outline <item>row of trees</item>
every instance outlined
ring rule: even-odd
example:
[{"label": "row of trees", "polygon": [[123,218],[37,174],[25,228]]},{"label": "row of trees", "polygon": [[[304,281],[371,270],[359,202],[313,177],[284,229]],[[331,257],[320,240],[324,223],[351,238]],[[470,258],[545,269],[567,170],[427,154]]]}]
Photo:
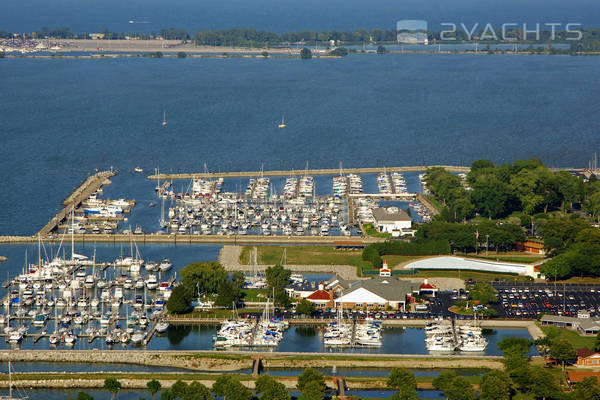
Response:
[{"label": "row of trees", "polygon": [[376,268],[381,267],[383,261],[381,256],[388,255],[435,255],[450,254],[450,246],[449,241],[445,238],[422,238],[412,242],[406,242],[392,241],[370,244],[363,249],[362,255],[362,259],[371,263]]},{"label": "row of trees", "polygon": [[540,229],[544,238],[544,244],[548,252],[555,256],[540,266],[540,271],[545,274],[548,279],[564,279],[575,276],[590,276],[595,277],[600,276],[600,231],[592,226],[583,218],[576,216],[547,220]]},{"label": "row of trees", "polygon": [[242,289],[245,282],[244,274],[240,271],[233,272],[231,279],[228,278],[228,273],[220,263],[216,262],[200,262],[189,264],[180,270],[181,282],[174,287],[171,295],[167,302],[167,309],[173,313],[184,313],[189,311],[192,300],[203,294],[210,296],[216,294],[215,303],[218,306],[229,307],[237,303],[242,299],[243,295]]},{"label": "row of trees", "polygon": [[[219,262],[200,262],[189,264],[180,270],[181,282],[174,287],[171,295],[167,302],[167,309],[173,313],[184,313],[189,312],[192,300],[202,295],[215,296],[215,305],[228,308],[242,300],[244,296],[243,288],[245,284],[244,272],[238,271],[233,272],[231,276]],[[266,278],[269,292],[274,295],[274,301],[276,305],[287,306],[291,303],[285,291],[285,287],[290,281],[291,271],[280,265],[276,265],[266,269]]]},{"label": "row of trees", "polygon": [[585,197],[585,186],[582,178],[576,177],[565,171],[553,173],[538,160],[528,160],[497,166],[488,160],[478,160],[473,163],[467,178],[468,187],[464,185],[460,178],[441,168],[432,168],[427,171],[426,178],[428,187],[447,208],[442,213],[442,218],[447,221],[464,221],[478,215],[493,219],[505,218],[513,213],[522,213],[528,215],[555,210],[564,211],[571,208],[576,203],[581,203]]},{"label": "row of trees", "polygon": [[[204,45],[245,44],[252,42],[257,43],[268,43],[272,44],[304,42],[326,42],[330,40],[341,41],[345,43],[385,42],[397,42],[398,31],[394,29],[376,29],[368,30],[361,27],[355,31],[345,31],[331,30],[319,32],[308,30],[302,30],[294,32],[277,33],[251,28],[240,27],[231,29],[215,30],[200,29],[193,37],[197,42]],[[106,39],[121,39],[127,36],[145,37],[150,36],[155,37],[160,36],[166,39],[181,40],[191,39],[192,35],[187,30],[173,27],[150,33],[120,33],[103,30]],[[458,27],[454,33],[446,32],[443,39],[440,32],[427,31],[427,36],[430,42],[443,41],[448,38],[455,38],[455,42],[480,40],[485,31],[486,26],[481,26],[470,34]],[[44,27],[36,32],[36,36],[43,37],[68,38],[84,38],[85,34],[72,32],[69,27],[65,27],[52,29]],[[587,28],[582,30],[583,34],[582,40],[574,42],[582,43],[585,48],[596,49],[600,41],[600,28]],[[552,38],[552,32],[548,30],[540,30],[539,39],[532,32],[527,35],[526,43],[548,43]],[[519,39],[516,41],[520,43],[525,36],[522,28],[507,29],[506,36]],[[562,42],[567,42],[566,38],[573,38],[575,34],[560,30],[556,30],[553,41]],[[492,32],[488,30],[487,35],[483,38],[490,42],[497,42],[493,38]],[[0,31],[0,37],[12,38],[12,32]],[[501,27],[495,27],[494,32],[499,39],[502,35]]]},{"label": "row of trees", "polygon": [[422,225],[416,234],[417,240],[442,241],[449,243],[449,247],[451,251],[458,251],[469,252],[482,247],[486,246],[497,251],[506,251],[514,249],[516,242],[521,241],[525,239],[525,234],[522,228],[518,225],[507,223],[488,221],[470,224],[453,223],[441,221],[434,221],[430,223]]}]

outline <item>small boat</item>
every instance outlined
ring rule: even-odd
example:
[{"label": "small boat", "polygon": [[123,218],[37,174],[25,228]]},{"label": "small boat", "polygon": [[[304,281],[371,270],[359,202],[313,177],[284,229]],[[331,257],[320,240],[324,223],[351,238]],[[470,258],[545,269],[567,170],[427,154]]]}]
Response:
[{"label": "small boat", "polygon": [[163,259],[159,266],[159,269],[162,271],[167,271],[171,268],[172,264],[169,259],[165,258],[166,259]]},{"label": "small boat", "polygon": [[278,126],[278,128],[285,128],[286,126],[284,118],[284,116],[282,116],[282,120],[281,122]]},{"label": "small boat", "polygon": [[166,115],[166,111],[163,111],[163,120],[162,125],[164,128],[167,124]]},{"label": "small boat", "polygon": [[138,344],[142,342],[145,338],[145,337],[144,333],[140,331],[136,331],[131,337],[131,340],[133,344]]},{"label": "small boat", "polygon": [[139,173],[143,172],[143,169],[141,167],[137,166],[134,168],[134,171]]},{"label": "small boat", "polygon": [[162,320],[158,322],[157,323],[155,327],[155,328],[158,333],[163,333],[167,331],[169,327],[169,323],[164,320]]}]

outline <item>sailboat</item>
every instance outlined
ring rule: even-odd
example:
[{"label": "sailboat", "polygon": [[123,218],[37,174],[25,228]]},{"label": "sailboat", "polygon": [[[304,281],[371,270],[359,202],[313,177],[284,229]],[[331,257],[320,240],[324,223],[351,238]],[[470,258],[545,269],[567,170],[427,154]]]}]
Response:
[{"label": "sailboat", "polygon": [[15,397],[13,396],[12,377],[12,370],[11,363],[9,360],[8,364],[9,380],[9,395],[7,396],[0,396],[0,400],[13,400],[26,399],[29,397],[25,397],[21,396],[19,397]]},{"label": "sailboat", "polygon": [[162,125],[164,128],[167,124],[166,115],[166,111],[163,111],[163,120]]},{"label": "sailboat", "polygon": [[282,119],[281,124],[278,125],[278,128],[285,128],[286,126],[284,118],[284,116],[282,116]]}]

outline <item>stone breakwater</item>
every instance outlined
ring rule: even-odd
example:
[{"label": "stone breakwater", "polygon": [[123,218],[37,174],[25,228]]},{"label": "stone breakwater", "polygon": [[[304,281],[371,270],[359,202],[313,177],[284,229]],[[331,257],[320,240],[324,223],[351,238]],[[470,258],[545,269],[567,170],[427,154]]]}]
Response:
[{"label": "stone breakwater", "polygon": [[107,351],[91,350],[86,351],[70,350],[61,351],[49,350],[43,351],[35,350],[24,350],[14,351],[6,350],[0,352],[0,362],[12,361],[17,362],[53,362],[76,363],[117,363],[172,367],[201,371],[228,372],[252,367],[252,360],[241,356],[225,357],[221,356],[201,355],[194,354],[162,351],[126,350],[111,350]]}]

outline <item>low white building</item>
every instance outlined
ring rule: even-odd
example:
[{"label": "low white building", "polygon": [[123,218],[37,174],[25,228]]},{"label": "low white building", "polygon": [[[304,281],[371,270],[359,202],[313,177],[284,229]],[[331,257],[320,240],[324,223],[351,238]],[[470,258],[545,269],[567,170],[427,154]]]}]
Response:
[{"label": "low white building", "polygon": [[375,221],[375,225],[378,232],[389,233],[393,236],[402,236],[406,234],[414,235],[414,231],[412,229],[412,219],[405,211],[395,207],[390,207],[388,208],[378,208],[373,210],[373,217]]}]

